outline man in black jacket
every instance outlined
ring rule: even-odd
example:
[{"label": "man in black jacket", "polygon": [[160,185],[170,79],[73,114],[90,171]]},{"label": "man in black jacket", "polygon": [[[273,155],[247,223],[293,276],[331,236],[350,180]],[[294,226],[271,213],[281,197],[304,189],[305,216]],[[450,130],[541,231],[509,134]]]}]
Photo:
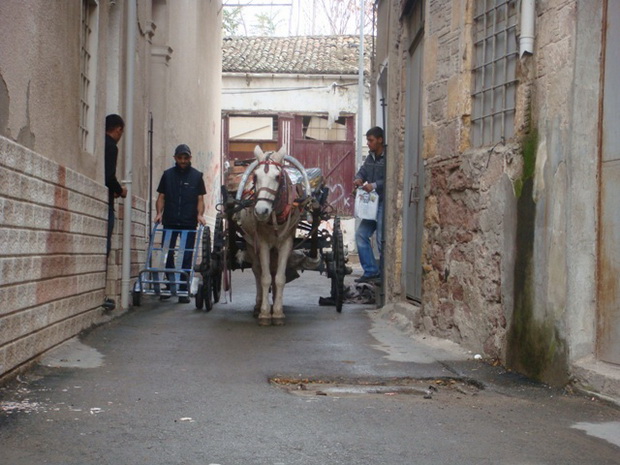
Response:
[{"label": "man in black jacket", "polygon": [[111,240],[114,224],[114,200],[119,197],[125,198],[127,194],[127,189],[119,183],[116,177],[116,172],[118,153],[118,149],[117,145],[124,131],[125,124],[121,116],[114,114],[110,114],[106,118],[105,153],[105,184],[109,191],[108,202],[108,219],[106,256],[108,256],[111,248]]},{"label": "man in black jacket", "polygon": [[[174,156],[175,166],[164,171],[157,190],[159,194],[156,204],[156,212],[155,223],[161,222],[166,229],[191,231],[187,235],[182,265],[182,269],[190,269],[192,261],[192,252],[195,242],[195,230],[199,222],[205,226],[206,222],[204,215],[204,197],[206,190],[202,173],[191,166],[191,150],[185,143],[176,147]],[[175,268],[174,253],[169,253],[166,262],[166,268]],[[179,232],[172,232],[170,243],[170,249],[175,248]],[[180,285],[180,290],[187,290],[187,276],[183,276],[184,283]],[[189,303],[189,297],[182,296],[178,298],[180,303]]]}]

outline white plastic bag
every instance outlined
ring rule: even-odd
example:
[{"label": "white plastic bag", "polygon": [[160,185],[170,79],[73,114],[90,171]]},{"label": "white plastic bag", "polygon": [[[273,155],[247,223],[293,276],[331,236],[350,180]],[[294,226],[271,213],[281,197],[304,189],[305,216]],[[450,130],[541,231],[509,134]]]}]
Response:
[{"label": "white plastic bag", "polygon": [[199,279],[197,276],[193,276],[191,281],[190,290],[190,295],[194,296],[197,294],[198,290],[199,283]]},{"label": "white plastic bag", "polygon": [[356,194],[354,208],[356,218],[376,221],[379,199],[379,197],[376,191],[367,192],[362,188],[358,188]]}]

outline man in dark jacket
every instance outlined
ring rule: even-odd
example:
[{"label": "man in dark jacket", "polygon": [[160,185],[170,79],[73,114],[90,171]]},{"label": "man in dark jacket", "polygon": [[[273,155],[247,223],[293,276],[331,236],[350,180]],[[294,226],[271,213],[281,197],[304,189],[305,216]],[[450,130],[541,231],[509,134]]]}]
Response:
[{"label": "man in dark jacket", "polygon": [[361,220],[356,232],[356,242],[360,263],[364,271],[363,275],[354,281],[359,282],[379,282],[382,270],[382,260],[377,264],[372,247],[371,238],[376,231],[376,238],[380,256],[382,258],[383,214],[384,194],[385,160],[384,133],[381,127],[373,127],[367,131],[366,136],[369,153],[365,161],[355,176],[354,186],[363,189],[368,192],[376,191],[379,197],[379,201],[376,220]]},{"label": "man in dark jacket", "polygon": [[111,248],[111,240],[114,224],[114,200],[119,197],[125,198],[127,194],[127,189],[120,184],[116,177],[116,172],[118,153],[118,149],[117,145],[120,139],[123,134],[125,125],[122,117],[116,114],[109,114],[106,118],[105,153],[105,184],[109,191],[108,202],[109,206],[108,211],[107,245],[106,252],[108,256]]},{"label": "man in dark jacket", "polygon": [[[195,230],[199,222],[205,226],[206,222],[204,215],[204,197],[206,190],[202,173],[191,166],[191,150],[186,144],[180,144],[174,151],[175,166],[164,171],[157,190],[159,194],[156,204],[156,212],[155,223],[161,222],[166,229],[181,230],[188,230],[182,264],[182,269],[190,269],[192,261],[192,252],[195,242]],[[166,262],[166,268],[175,268],[174,253],[169,253]],[[174,248],[179,234],[178,230],[171,235],[170,248]],[[180,285],[180,290],[187,290],[187,276],[183,276],[184,283]],[[189,303],[189,297],[182,296],[178,298],[180,303]]]}]

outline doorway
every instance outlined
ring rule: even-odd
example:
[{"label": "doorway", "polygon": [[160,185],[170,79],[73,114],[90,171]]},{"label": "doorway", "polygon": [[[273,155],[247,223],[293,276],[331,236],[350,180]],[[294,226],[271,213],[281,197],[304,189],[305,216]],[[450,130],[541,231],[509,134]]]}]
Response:
[{"label": "doorway", "polygon": [[424,2],[418,1],[414,5],[408,19],[410,35],[413,39],[409,51],[407,62],[405,155],[405,195],[403,205],[403,217],[405,228],[403,242],[404,274],[403,279],[407,298],[417,302],[421,302],[422,272],[421,254],[422,250],[424,203],[424,168],[422,154],[422,73],[424,42]]}]

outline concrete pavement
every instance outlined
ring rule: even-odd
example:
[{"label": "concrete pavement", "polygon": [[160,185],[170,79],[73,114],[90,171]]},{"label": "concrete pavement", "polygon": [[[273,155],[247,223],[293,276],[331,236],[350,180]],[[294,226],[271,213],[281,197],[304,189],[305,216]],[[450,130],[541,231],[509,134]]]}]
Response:
[{"label": "concrete pavement", "polygon": [[[233,276],[233,301],[218,304],[211,313],[196,311],[193,306],[145,299],[144,306],[61,347],[0,391],[0,464],[221,464],[405,464],[470,463],[545,464],[620,463],[620,447],[613,439],[620,425],[619,411],[597,401],[550,389],[474,359],[472,355],[445,341],[409,337],[400,332],[369,305],[346,305],[340,315],[333,307],[318,307],[318,298],[329,290],[329,281],[315,272],[306,272],[285,289],[286,327],[258,327],[251,314],[254,294],[252,273],[246,271]],[[582,460],[585,451],[591,461]]]}]

